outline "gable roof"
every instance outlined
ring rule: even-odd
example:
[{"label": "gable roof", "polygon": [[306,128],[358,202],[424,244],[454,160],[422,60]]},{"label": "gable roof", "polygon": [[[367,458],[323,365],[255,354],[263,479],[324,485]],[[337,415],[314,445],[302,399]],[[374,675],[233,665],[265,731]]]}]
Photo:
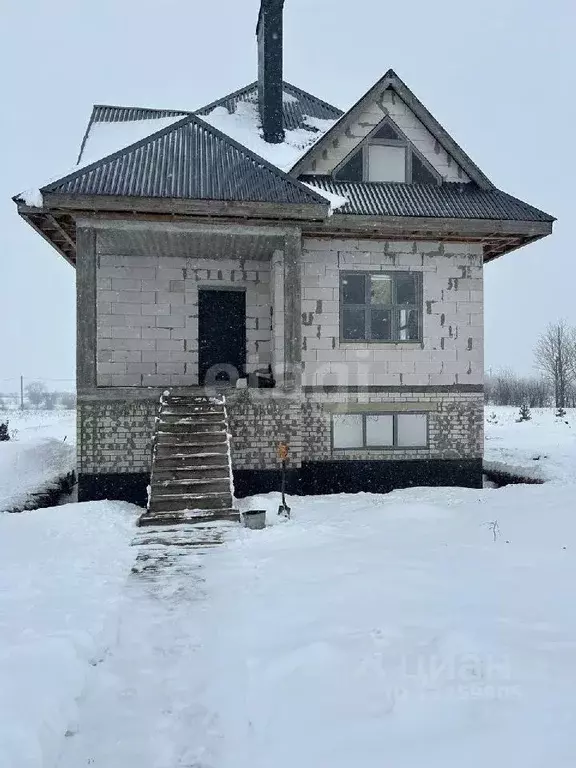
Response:
[{"label": "gable roof", "polygon": [[352,215],[479,219],[536,222],[554,222],[555,218],[497,189],[483,190],[473,183],[463,183],[445,182],[441,185],[423,184],[408,184],[397,182],[350,182],[334,180],[331,176],[316,176],[302,177],[310,187],[346,198],[348,202],[338,208],[335,215]]},{"label": "gable roof", "polygon": [[375,100],[379,92],[390,88],[394,90],[443,148],[462,168],[470,178],[482,189],[493,189],[494,185],[464,151],[453,139],[391,68],[333,127],[324,134],[315,145],[306,152],[294,166],[290,174],[296,177],[306,171],[307,163],[313,149],[317,151],[328,146],[335,137],[337,133],[341,132],[346,124],[353,121],[364,109],[367,105]]},{"label": "gable roof", "polygon": [[224,201],[322,205],[327,207],[327,201],[320,194],[310,190],[194,115],[188,115],[181,120],[127,147],[45,186],[41,190],[42,194],[94,195]]}]

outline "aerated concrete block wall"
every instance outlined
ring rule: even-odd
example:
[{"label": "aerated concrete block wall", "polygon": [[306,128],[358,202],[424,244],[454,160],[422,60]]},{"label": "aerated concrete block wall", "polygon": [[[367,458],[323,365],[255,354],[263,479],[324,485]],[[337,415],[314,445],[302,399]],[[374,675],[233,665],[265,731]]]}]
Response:
[{"label": "aerated concrete block wall", "polygon": [[132,400],[121,398],[117,400],[79,400],[77,409],[78,469],[79,475],[132,473],[149,473],[151,466],[151,445],[155,418],[158,412],[159,404],[157,399]]},{"label": "aerated concrete block wall", "polygon": [[198,385],[198,289],[204,286],[245,289],[247,313],[247,369],[249,373],[272,363],[272,328],[270,286],[270,263],[263,261],[213,260],[178,257],[128,256],[99,254],[97,261],[97,385],[106,387],[189,386]]},{"label": "aerated concrete block wall", "polygon": [[[305,238],[303,243],[302,260],[302,333],[303,386],[339,386],[395,386],[482,385],[483,379],[483,259],[481,246],[472,244],[442,244],[435,242],[393,242],[361,240],[330,240]],[[340,343],[339,290],[341,271],[406,271],[422,273],[423,299],[423,339],[421,343],[410,342]]]}]

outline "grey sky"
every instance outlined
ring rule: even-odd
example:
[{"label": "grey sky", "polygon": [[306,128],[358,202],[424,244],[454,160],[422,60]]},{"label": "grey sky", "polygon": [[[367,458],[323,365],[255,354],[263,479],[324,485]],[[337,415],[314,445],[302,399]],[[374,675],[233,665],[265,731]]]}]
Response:
[{"label": "grey sky", "polygon": [[[563,316],[576,325],[576,255],[570,233],[576,213],[575,172],[573,141],[576,112],[574,97],[576,10],[573,0],[485,0],[480,4],[453,0],[390,2],[379,0],[285,0],[285,79],[336,105],[347,109],[391,66],[482,169],[499,187],[558,217],[554,236],[497,260],[486,268],[486,367],[510,366],[522,372],[531,372],[533,341],[547,321]],[[74,376],[75,341],[74,270],[17,216],[10,196],[68,170],[73,165],[93,102],[192,109],[256,79],[255,23],[260,0],[87,0],[29,0],[27,4],[5,1],[0,12],[0,83],[3,106],[0,121],[0,391],[12,388],[7,379],[19,376],[69,379]]]}]

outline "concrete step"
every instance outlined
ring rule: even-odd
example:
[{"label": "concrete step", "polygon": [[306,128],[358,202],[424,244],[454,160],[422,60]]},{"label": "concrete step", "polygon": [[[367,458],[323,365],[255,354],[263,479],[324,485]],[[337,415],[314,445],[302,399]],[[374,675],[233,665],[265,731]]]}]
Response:
[{"label": "concrete step", "polygon": [[216,510],[228,508],[232,506],[232,498],[230,492],[198,494],[170,494],[154,495],[154,488],[149,507],[149,512],[161,512],[195,510]]},{"label": "concrete step", "polygon": [[229,476],[228,461],[217,466],[213,466],[202,464],[195,466],[164,466],[166,467],[155,466],[153,474],[153,483],[159,483],[170,480],[202,480],[225,479],[229,481]]},{"label": "concrete step", "polygon": [[155,475],[153,479],[152,488],[152,499],[171,494],[175,495],[182,494],[188,495],[214,493],[226,493],[231,494],[229,477],[207,478],[159,480]]},{"label": "concrete step", "polygon": [[174,434],[183,433],[203,433],[226,434],[226,424],[224,420],[218,422],[192,421],[186,421],[182,423],[165,423],[161,416],[158,428],[158,433],[170,433]]},{"label": "concrete step", "polygon": [[217,468],[220,472],[222,467],[228,469],[228,462],[227,451],[214,452],[210,452],[202,450],[198,452],[187,452],[182,450],[183,446],[179,445],[175,450],[172,446],[165,445],[158,446],[155,461],[155,467],[158,471],[181,469],[192,470],[198,467],[204,467]]},{"label": "concrete step", "polygon": [[170,445],[174,446],[178,445],[203,446],[215,446],[222,445],[226,446],[227,442],[227,436],[225,432],[213,433],[198,433],[192,434],[188,432],[184,433],[158,431],[156,435],[157,445]]},{"label": "concrete step", "polygon": [[209,411],[201,409],[193,413],[190,409],[184,409],[180,412],[169,411],[163,410],[160,417],[160,421],[164,424],[179,423],[194,423],[195,421],[205,423],[217,423],[225,421],[224,411]]},{"label": "concrete step", "polygon": [[221,520],[225,520],[235,522],[239,522],[240,518],[240,512],[230,507],[214,511],[201,511],[193,512],[185,511],[159,512],[153,513],[147,512],[142,515],[138,521],[138,525],[143,527],[150,526],[158,526],[188,523],[201,524]]},{"label": "concrete step", "polygon": [[163,408],[170,408],[174,406],[189,405],[195,407],[201,406],[216,407],[223,407],[224,402],[211,397],[205,396],[168,395],[164,397],[162,402]]}]

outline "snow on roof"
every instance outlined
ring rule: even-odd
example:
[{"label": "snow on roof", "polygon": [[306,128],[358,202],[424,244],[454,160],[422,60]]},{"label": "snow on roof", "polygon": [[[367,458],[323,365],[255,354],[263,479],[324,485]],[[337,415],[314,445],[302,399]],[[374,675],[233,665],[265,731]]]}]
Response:
[{"label": "snow on roof", "polygon": [[203,120],[241,144],[283,171],[289,171],[304,154],[314,144],[335,124],[335,120],[322,119],[307,117],[306,122],[311,128],[299,128],[285,131],[285,141],[279,144],[268,143],[261,137],[260,118],[257,102],[252,99],[239,101],[234,112],[230,113],[225,107],[217,107],[208,114],[201,116]]},{"label": "snow on roof", "polygon": [[[235,112],[230,113],[226,107],[217,107],[200,118],[283,171],[289,171],[299,160],[337,121],[305,115],[303,119],[304,126],[285,131],[285,141],[279,144],[268,143],[261,136],[260,118],[256,92],[248,95],[236,104]],[[164,117],[113,121],[96,121],[91,124],[79,163],[63,172],[53,176],[38,188],[30,188],[17,197],[30,207],[43,207],[43,199],[40,189],[46,185],[131,145],[183,119],[183,114]],[[334,210],[349,201],[345,198],[314,189],[330,201]],[[287,103],[295,103],[299,100],[285,90],[282,99]]]},{"label": "snow on roof", "polygon": [[92,125],[83,149],[81,161],[74,170],[95,162],[137,142],[181,120],[183,115],[158,118],[116,122],[96,122]]},{"label": "snow on roof", "polygon": [[115,153],[181,120],[183,115],[168,117],[117,122],[97,122],[92,124],[82,154],[82,158],[80,162],[64,171],[52,176],[48,179],[38,188],[31,188],[20,193],[18,197],[29,207],[43,208],[43,197],[40,189],[47,185]]},{"label": "snow on roof", "polygon": [[323,197],[330,203],[330,208],[329,215],[332,215],[337,210],[350,202],[349,198],[344,196],[333,193],[311,183],[301,181],[302,184]]}]

